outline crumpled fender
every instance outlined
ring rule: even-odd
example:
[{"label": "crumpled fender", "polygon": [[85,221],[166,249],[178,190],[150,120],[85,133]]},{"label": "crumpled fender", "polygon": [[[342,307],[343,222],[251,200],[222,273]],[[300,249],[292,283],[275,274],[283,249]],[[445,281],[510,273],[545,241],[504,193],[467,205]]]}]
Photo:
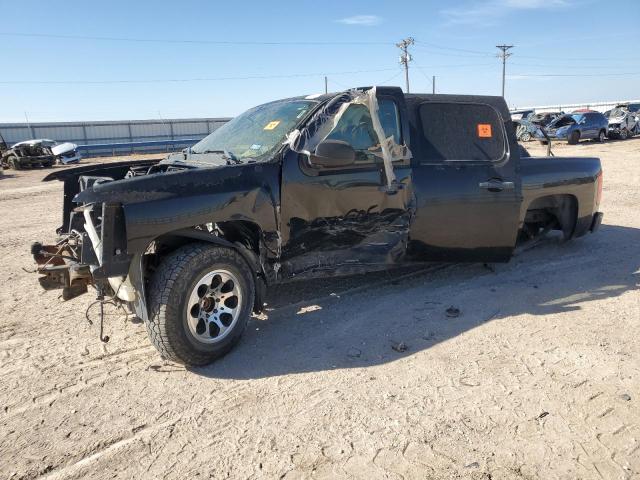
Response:
[{"label": "crumpled fender", "polygon": [[177,230],[219,221],[243,220],[255,223],[265,232],[277,232],[276,208],[279,202],[279,165],[266,163],[213,168],[206,168],[157,174],[100,184],[84,191],[76,196],[75,201],[84,203],[101,202],[117,202],[123,206],[126,228],[128,254],[143,252],[154,239]]}]

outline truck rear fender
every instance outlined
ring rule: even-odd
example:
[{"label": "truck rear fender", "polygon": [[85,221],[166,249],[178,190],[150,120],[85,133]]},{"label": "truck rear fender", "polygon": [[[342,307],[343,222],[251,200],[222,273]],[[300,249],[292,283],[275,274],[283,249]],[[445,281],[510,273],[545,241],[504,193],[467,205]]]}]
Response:
[{"label": "truck rear fender", "polygon": [[578,217],[578,200],[574,195],[566,194],[553,194],[539,197],[535,199],[526,206],[526,211],[523,222],[526,223],[529,216],[538,211],[545,211],[556,219],[559,225],[558,229],[562,231],[565,239],[569,239],[574,235]]}]

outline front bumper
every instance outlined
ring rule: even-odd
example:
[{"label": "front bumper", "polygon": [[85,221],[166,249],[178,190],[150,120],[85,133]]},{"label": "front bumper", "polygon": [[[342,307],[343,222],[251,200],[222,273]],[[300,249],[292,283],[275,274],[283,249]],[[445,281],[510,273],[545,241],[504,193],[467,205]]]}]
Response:
[{"label": "front bumper", "polygon": [[37,279],[44,290],[62,289],[62,300],[68,300],[87,292],[88,286],[94,284],[89,265],[83,264],[75,259],[76,249],[78,245],[74,242],[62,241],[52,245],[43,245],[38,242],[32,244],[31,253],[37,265],[36,272],[41,276]]},{"label": "front bumper", "polygon": [[607,136],[616,138],[620,136],[621,134],[621,128],[619,127],[609,127],[607,132]]},{"label": "front bumper", "polygon": [[127,279],[132,257],[126,253],[126,237],[122,209],[118,204],[104,204],[80,207],[73,210],[69,224],[69,232],[61,234],[55,245],[32,244],[31,252],[37,265],[37,271],[41,276],[39,280],[42,287],[47,290],[62,288],[65,301],[86,292],[89,285],[94,286],[101,293],[118,298],[123,301],[132,302],[136,299],[136,290]]},{"label": "front bumper", "polygon": [[568,135],[566,132],[556,133],[548,133],[547,131],[547,134],[550,139],[557,140],[566,140],[568,139]]},{"label": "front bumper", "polygon": [[55,159],[52,155],[44,155],[41,156],[18,157],[18,163],[22,166],[30,166],[28,167],[39,166],[45,164],[54,163]]},{"label": "front bumper", "polygon": [[57,161],[61,164],[65,165],[75,163],[77,163],[81,160],[82,156],[76,151],[72,151],[74,152],[66,152],[57,156]]}]

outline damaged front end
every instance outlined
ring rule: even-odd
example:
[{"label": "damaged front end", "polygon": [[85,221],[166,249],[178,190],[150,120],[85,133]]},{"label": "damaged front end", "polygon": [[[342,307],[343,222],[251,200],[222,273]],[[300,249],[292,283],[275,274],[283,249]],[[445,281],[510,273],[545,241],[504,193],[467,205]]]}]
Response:
[{"label": "damaged front end", "polygon": [[75,208],[72,212],[68,231],[60,235],[57,242],[52,245],[44,245],[37,242],[32,245],[31,252],[37,265],[37,271],[41,276],[38,281],[45,290],[62,289],[62,299],[68,300],[87,292],[90,285],[97,290],[99,296],[113,296],[124,302],[131,302],[135,300],[135,291],[132,285],[125,280],[132,257],[126,253],[126,237],[122,206],[118,204],[103,203],[86,205]]},{"label": "damaged front end", "polygon": [[37,265],[36,272],[40,274],[39,283],[46,290],[62,289],[62,300],[69,300],[87,292],[90,286],[96,289],[99,298],[110,297],[116,298],[121,302],[133,302],[135,298],[135,288],[126,280],[132,256],[127,254],[126,241],[126,229],[122,204],[115,202],[75,203],[76,195],[97,185],[126,177],[134,162],[122,162],[106,167],[87,166],[67,171],[55,172],[43,180],[64,180],[64,188],[63,225],[57,229],[58,237],[55,243],[46,245],[36,242],[32,244],[31,253]]},{"label": "damaged front end", "polygon": [[54,245],[43,245],[38,242],[32,243],[31,252],[37,264],[37,273],[41,274],[38,280],[43,289],[48,290],[62,289],[62,300],[68,300],[87,292],[88,288],[92,281],[89,265],[83,264],[78,253],[82,248],[81,240],[78,236],[72,235],[61,239]]},{"label": "damaged front end", "polygon": [[158,159],[83,166],[50,174],[45,180],[64,180],[63,223],[57,230],[58,238],[54,244],[34,243],[32,250],[42,287],[47,290],[62,289],[64,301],[88,292],[90,286],[96,291],[98,300],[110,301],[123,306],[143,320],[148,318],[146,283],[166,254],[188,242],[206,242],[236,249],[247,261],[256,275],[262,275],[267,253],[275,249],[276,221],[274,206],[277,196],[279,164],[273,163],[256,163],[237,165],[226,165],[222,163],[197,164],[193,162],[172,162]]}]

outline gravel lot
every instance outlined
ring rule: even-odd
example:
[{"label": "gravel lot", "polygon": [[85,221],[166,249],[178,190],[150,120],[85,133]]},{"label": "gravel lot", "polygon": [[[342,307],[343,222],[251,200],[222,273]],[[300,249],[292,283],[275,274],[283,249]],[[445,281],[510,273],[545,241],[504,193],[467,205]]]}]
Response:
[{"label": "gravel lot", "polygon": [[[143,327],[110,311],[105,330],[111,342],[100,344],[97,324],[89,325],[84,312],[94,299],[88,294],[64,304],[55,292],[41,292],[33,275],[29,247],[33,240],[52,240],[60,222],[61,183],[40,183],[46,171],[6,172],[0,183],[0,276],[6,283],[0,291],[0,406],[0,478],[231,478],[628,479],[640,477],[640,137],[632,140],[556,147],[555,154],[601,156],[605,168],[604,223],[599,233],[562,245],[553,238],[493,269],[478,265],[433,265],[426,269],[306,283],[273,292],[266,317],[252,320],[244,339],[231,354],[211,366],[190,371],[162,362],[149,342]],[[448,318],[444,312],[451,304],[462,311],[458,318]]]}]

